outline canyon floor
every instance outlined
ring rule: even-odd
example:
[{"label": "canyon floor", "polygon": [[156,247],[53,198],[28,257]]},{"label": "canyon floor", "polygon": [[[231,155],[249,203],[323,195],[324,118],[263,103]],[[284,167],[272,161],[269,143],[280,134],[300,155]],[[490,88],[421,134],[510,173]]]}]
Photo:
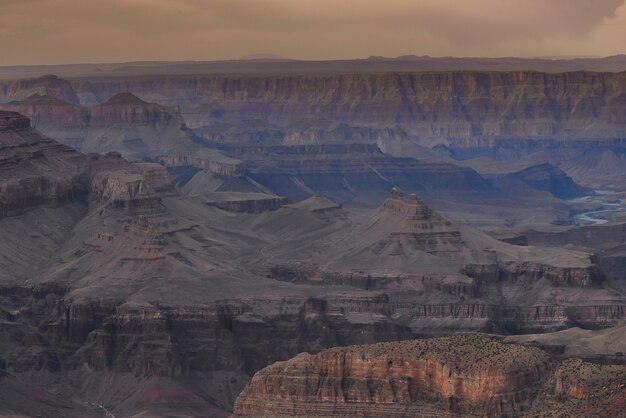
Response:
[{"label": "canyon floor", "polygon": [[[60,76],[6,77],[0,89],[0,415],[54,417],[295,416],[617,416],[626,408],[624,323],[626,306],[626,101],[626,73],[601,69],[620,61],[513,62],[510,71],[485,71],[493,62],[464,61],[458,71],[410,70],[423,61],[381,62],[373,61],[348,74],[330,64],[325,72],[298,70],[298,63],[237,63],[239,72],[212,73],[236,63],[160,68],[171,74],[140,73],[148,68],[78,73],[59,67]],[[540,72],[583,63],[596,71]]]}]

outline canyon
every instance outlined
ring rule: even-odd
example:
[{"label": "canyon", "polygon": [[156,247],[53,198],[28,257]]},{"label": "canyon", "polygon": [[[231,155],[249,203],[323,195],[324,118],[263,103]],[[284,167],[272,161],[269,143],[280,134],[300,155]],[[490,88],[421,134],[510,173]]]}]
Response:
[{"label": "canyon", "polygon": [[[480,68],[383,72],[371,70],[399,63],[373,59],[361,72],[302,70],[276,63],[238,63],[241,72],[193,73],[201,62],[167,74],[145,62],[132,78],[105,64],[103,72],[0,81],[0,395],[0,414],[15,416],[263,416],[539,416],[550,413],[608,416],[626,405],[623,328],[626,300],[623,221],[618,216],[601,225],[576,226],[575,216],[623,203],[626,72],[560,71],[516,67],[506,71],[491,71],[493,63],[480,61]],[[213,64],[218,70],[234,63]]]}]

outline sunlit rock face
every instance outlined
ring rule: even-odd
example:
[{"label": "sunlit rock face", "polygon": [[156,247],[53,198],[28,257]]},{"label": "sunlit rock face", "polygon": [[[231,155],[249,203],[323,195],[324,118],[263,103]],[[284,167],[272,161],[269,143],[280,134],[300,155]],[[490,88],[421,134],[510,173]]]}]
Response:
[{"label": "sunlit rock face", "polygon": [[256,373],[249,385],[241,392],[234,406],[234,417],[307,416],[323,416],[336,417],[359,416],[437,417],[476,416],[510,417],[556,410],[572,412],[577,407],[589,414],[602,414],[607,411],[617,412],[626,393],[623,383],[626,372],[625,366],[598,366],[578,360],[567,360],[557,365],[541,348],[501,342],[497,338],[474,334],[461,334],[448,337],[329,349],[314,355],[303,353],[287,361],[275,363]]}]

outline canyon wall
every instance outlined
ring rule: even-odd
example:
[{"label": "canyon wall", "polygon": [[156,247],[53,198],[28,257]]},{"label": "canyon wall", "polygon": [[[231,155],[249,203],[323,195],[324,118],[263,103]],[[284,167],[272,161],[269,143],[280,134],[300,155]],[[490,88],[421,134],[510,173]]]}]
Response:
[{"label": "canyon wall", "polygon": [[84,105],[100,104],[114,94],[123,91],[130,91],[148,100],[168,105],[180,105],[190,126],[197,127],[216,121],[234,121],[252,119],[262,119],[280,124],[310,116],[366,125],[406,125],[412,134],[424,138],[450,138],[553,137],[599,139],[624,137],[626,73],[594,73],[590,72],[548,73],[522,71],[508,72],[451,72],[413,73],[259,76],[246,75],[168,76],[143,77],[129,80],[99,79],[72,82],[73,89]]},{"label": "canyon wall", "polygon": [[626,372],[625,366],[599,366],[576,360],[567,360],[556,367],[548,354],[537,347],[503,343],[496,338],[473,334],[462,334],[448,337],[329,349],[314,355],[303,353],[288,361],[275,363],[258,372],[236,400],[233,417],[344,416],[452,417],[497,416],[504,417],[523,416],[530,411],[539,414],[555,410],[574,412],[577,403],[590,415],[618,412],[626,394],[623,383]]}]

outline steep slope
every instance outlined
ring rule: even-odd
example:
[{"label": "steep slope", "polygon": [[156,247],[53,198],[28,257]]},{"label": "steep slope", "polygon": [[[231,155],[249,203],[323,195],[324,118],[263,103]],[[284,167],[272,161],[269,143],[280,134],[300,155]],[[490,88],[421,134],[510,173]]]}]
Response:
[{"label": "steep slope", "polygon": [[69,148],[41,135],[30,128],[28,119],[16,113],[0,111],[0,230],[3,238],[0,248],[3,267],[0,277],[0,282],[11,282],[19,278],[31,278],[36,269],[46,265],[55,251],[85,210],[85,202],[89,188],[89,170],[87,158]]},{"label": "steep slope", "polygon": [[312,416],[345,417],[350,416],[457,417],[493,416],[501,417],[542,415],[546,413],[581,414],[588,416],[614,416],[622,411],[626,394],[623,382],[626,377],[626,366],[601,366],[577,360],[566,360],[554,367],[548,354],[539,348],[503,342],[492,337],[467,334],[426,340],[415,340],[326,350],[314,355],[303,353],[288,361],[273,364],[257,373],[237,399],[234,409],[234,417],[263,417]]}]

